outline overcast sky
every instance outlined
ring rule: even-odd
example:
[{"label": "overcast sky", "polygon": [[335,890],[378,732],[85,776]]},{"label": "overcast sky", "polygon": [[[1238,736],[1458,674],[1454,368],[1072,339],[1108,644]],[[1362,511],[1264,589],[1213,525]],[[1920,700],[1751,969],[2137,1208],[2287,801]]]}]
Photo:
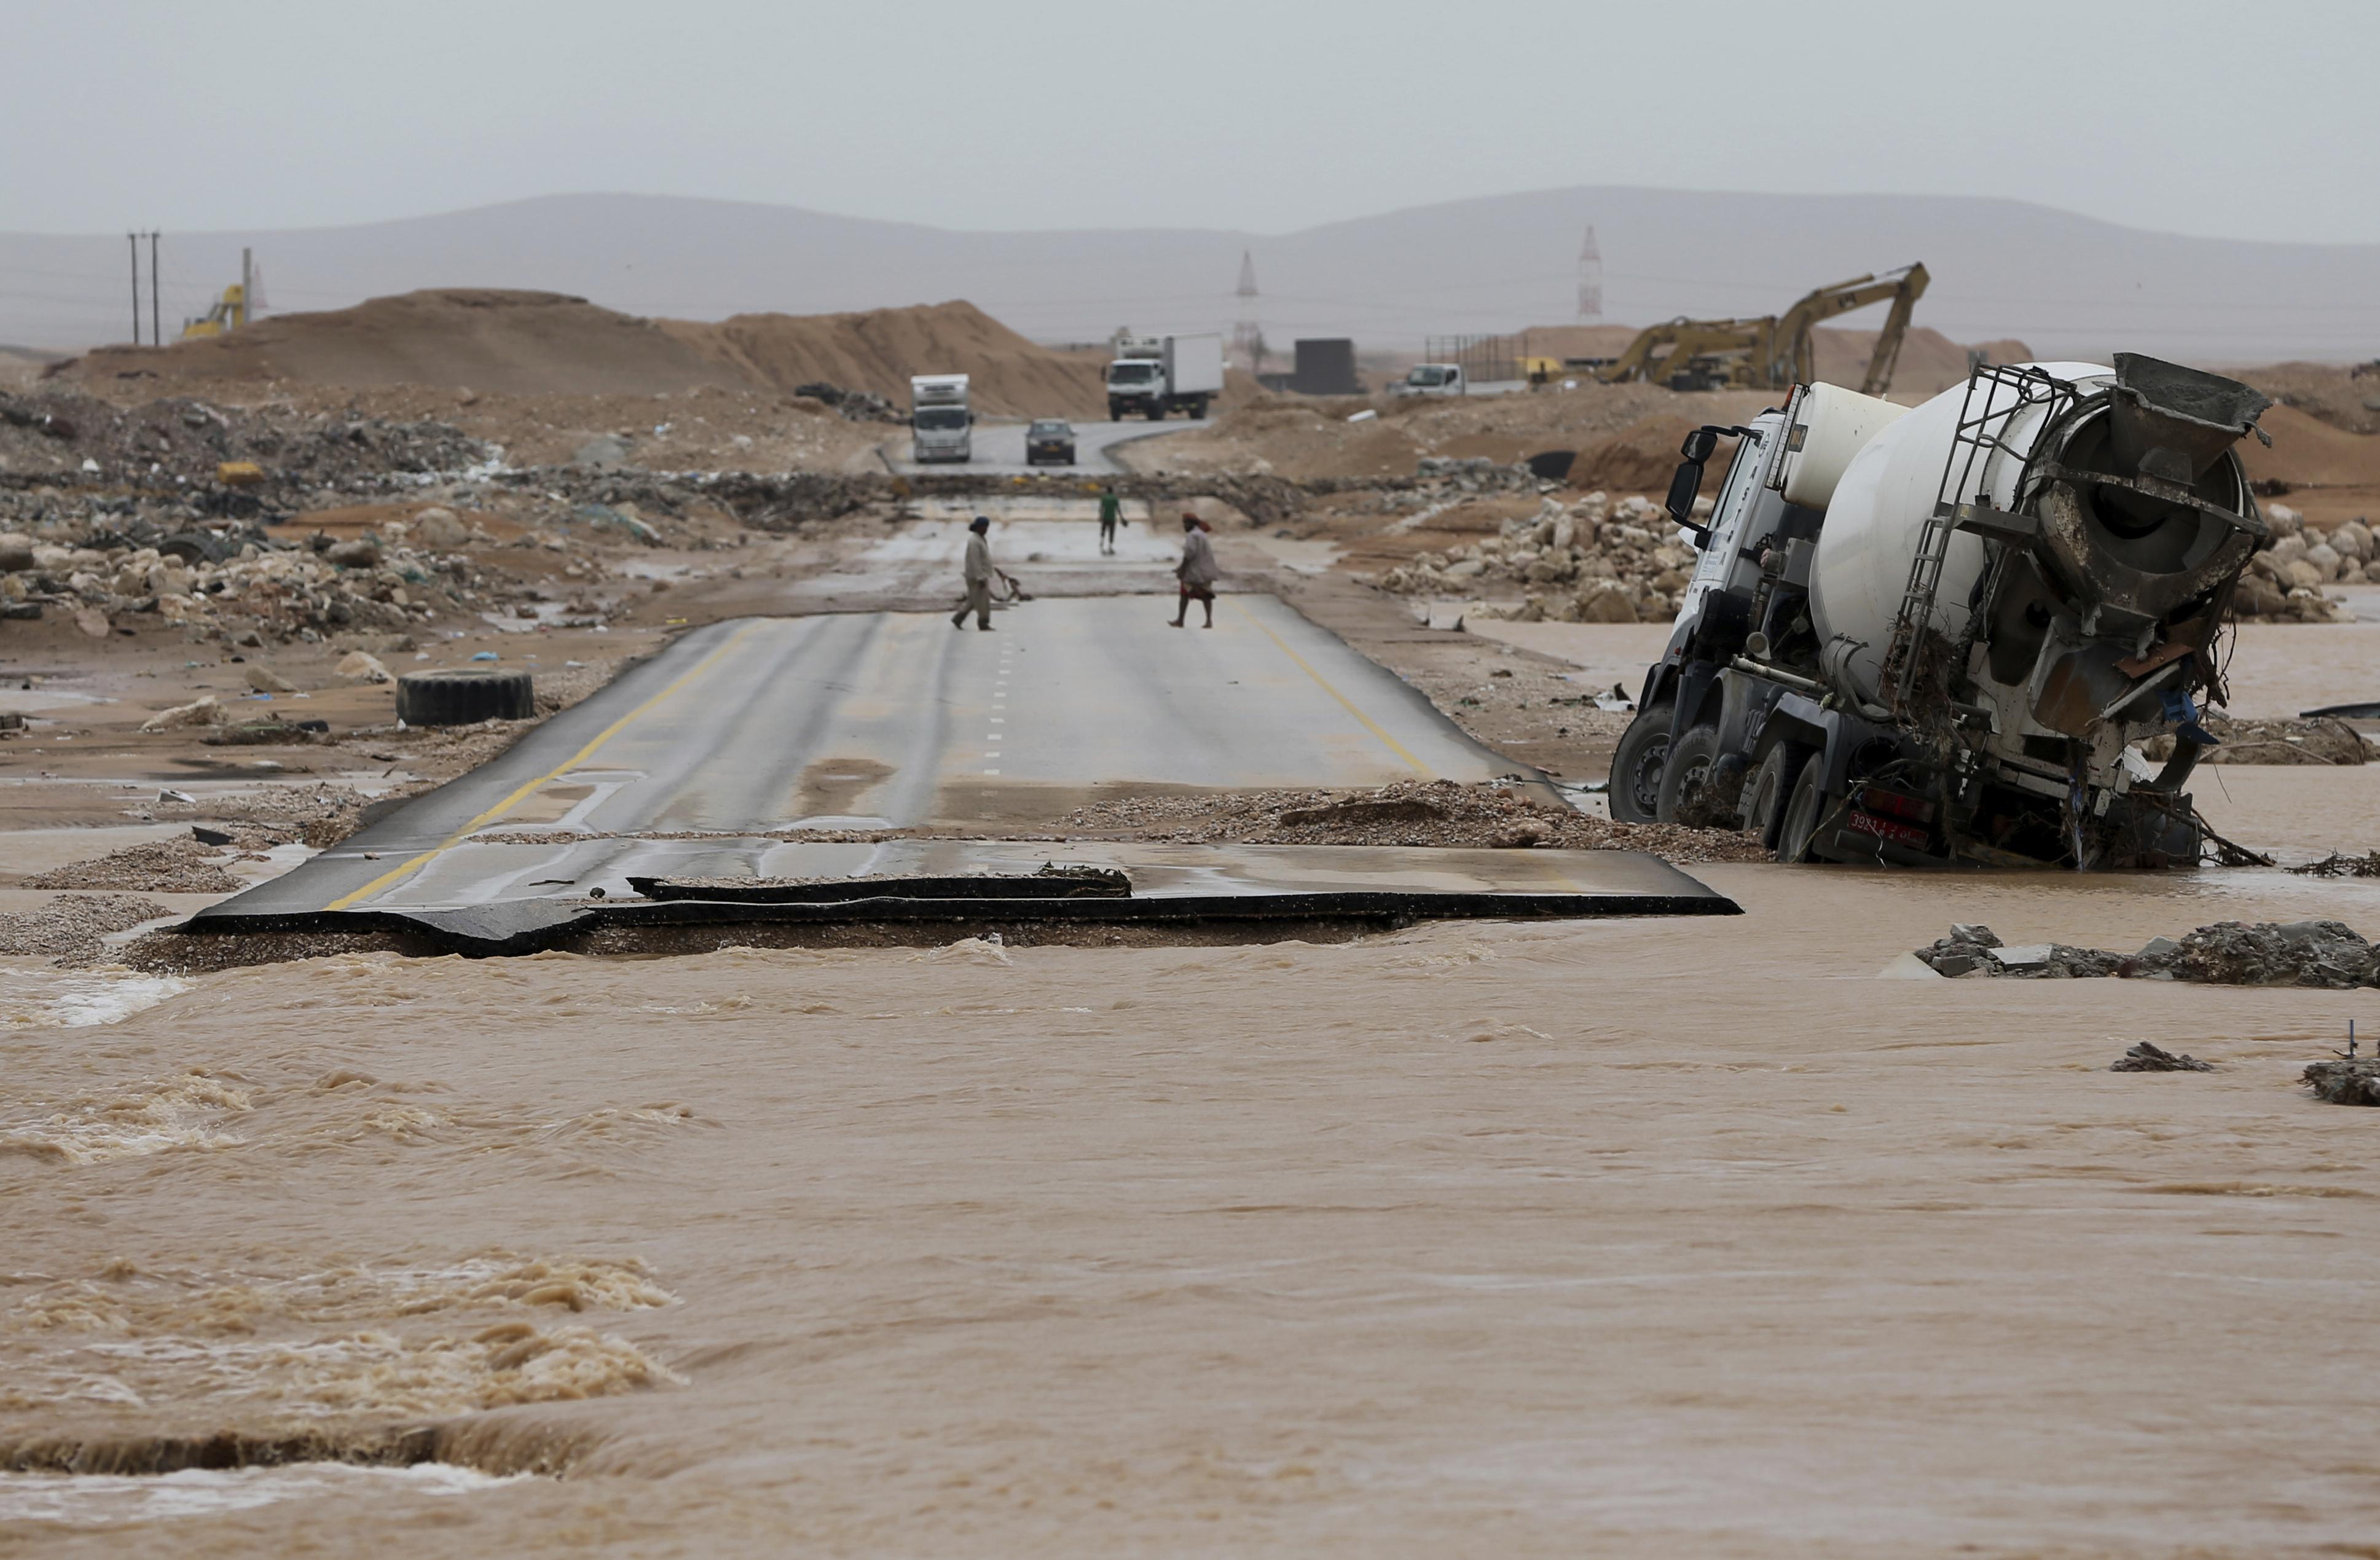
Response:
[{"label": "overcast sky", "polygon": [[313,226],[419,214],[545,193],[614,190],[724,197],[965,228],[1208,226],[1269,232],[1467,196],[1596,183],[1769,191],[1931,193],[2018,197],[2160,231],[2304,241],[2380,242],[2380,139],[2372,119],[2380,8],[2373,0],[2028,0],[1603,5],[1582,0],[1208,0],[1205,3],[721,0],[413,0],[383,6],[280,0],[20,4],[9,6],[10,88],[0,98],[0,230],[60,233]]}]

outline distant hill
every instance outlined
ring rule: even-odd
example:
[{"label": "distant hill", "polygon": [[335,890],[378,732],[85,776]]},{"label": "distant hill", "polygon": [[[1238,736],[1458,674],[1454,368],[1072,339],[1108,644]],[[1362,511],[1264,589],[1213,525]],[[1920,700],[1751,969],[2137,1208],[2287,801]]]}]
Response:
[{"label": "distant hill", "polygon": [[[1506,331],[1571,316],[1583,229],[1594,223],[1603,257],[1605,315],[1615,322],[1778,311],[1812,286],[1922,260],[1935,278],[1916,321],[1956,342],[2020,337],[2046,356],[2097,356],[2124,347],[2204,364],[2356,360],[2380,355],[2380,246],[2253,243],[2143,232],[2022,201],[1939,197],[1765,195],[1590,187],[1432,205],[1275,236],[1209,230],[961,232],[751,203],[615,194],[557,196],[353,227],[167,236],[163,248],[168,334],[237,276],[241,246],[255,247],[270,312],[337,308],[423,288],[531,288],[572,294],[628,315],[716,320],[746,313],[825,314],[964,298],[1037,342],[1099,342],[1120,323],[1152,331],[1229,330],[1241,251],[1254,254],[1266,337],[1284,352],[1296,335],[1341,335],[1419,355],[1426,335]],[[129,307],[123,237],[0,235],[0,339],[68,349],[128,338]]]}]

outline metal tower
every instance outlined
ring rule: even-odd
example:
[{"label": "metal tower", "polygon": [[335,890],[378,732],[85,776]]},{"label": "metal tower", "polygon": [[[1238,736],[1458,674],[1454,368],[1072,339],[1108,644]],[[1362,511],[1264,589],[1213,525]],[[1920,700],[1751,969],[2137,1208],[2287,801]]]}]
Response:
[{"label": "metal tower", "polygon": [[1238,315],[1232,340],[1232,351],[1245,358],[1252,374],[1260,372],[1266,348],[1261,330],[1257,319],[1258,292],[1250,253],[1245,249],[1236,291],[1239,301]]},{"label": "metal tower", "polygon": [[1602,266],[1594,226],[1590,224],[1586,228],[1579,262],[1578,293],[1578,322],[1582,324],[1599,323],[1602,314]]}]

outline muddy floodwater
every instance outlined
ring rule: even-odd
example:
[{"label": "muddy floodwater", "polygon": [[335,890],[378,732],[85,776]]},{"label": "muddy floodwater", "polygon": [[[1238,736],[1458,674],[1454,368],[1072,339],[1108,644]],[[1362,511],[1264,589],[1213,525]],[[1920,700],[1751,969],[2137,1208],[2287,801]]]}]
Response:
[{"label": "muddy floodwater", "polygon": [[[1458,1554],[1816,1556],[2358,1554],[2380,1536],[2380,1367],[2364,1341],[2380,1276],[2379,1115],[2313,1103],[2296,1073],[2380,1013],[2371,993],[2214,988],[2153,982],[1881,978],[1895,956],[1975,920],[2009,939],[2129,948],[2214,920],[2336,916],[2372,930],[2380,886],[2257,871],[2127,878],[1701,867],[1749,913],[1723,920],[1439,925],[1333,946],[736,951],[652,960],[340,958],[238,970],[138,992],[96,1023],[91,991],[25,992],[0,1036],[0,1552],[34,1554]],[[2107,1064],[2142,1038],[2216,1062],[2213,1074],[2110,1074]],[[149,1474],[202,1445],[304,1466]],[[342,1457],[411,1464],[407,1475],[323,1468]]]}]

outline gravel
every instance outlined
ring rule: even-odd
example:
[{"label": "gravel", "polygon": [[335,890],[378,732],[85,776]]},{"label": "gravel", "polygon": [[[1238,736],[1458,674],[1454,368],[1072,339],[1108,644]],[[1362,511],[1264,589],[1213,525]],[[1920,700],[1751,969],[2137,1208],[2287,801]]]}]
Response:
[{"label": "gravel", "polygon": [[243,880],[225,869],[218,859],[218,850],[188,836],[137,844],[27,878],[21,887],[48,889],[112,889],[158,893],[233,893],[248,886]]},{"label": "gravel", "polygon": [[55,956],[61,961],[85,962],[98,956],[104,936],[172,914],[169,908],[154,901],[126,893],[64,894],[39,910],[0,915],[0,955]]}]

